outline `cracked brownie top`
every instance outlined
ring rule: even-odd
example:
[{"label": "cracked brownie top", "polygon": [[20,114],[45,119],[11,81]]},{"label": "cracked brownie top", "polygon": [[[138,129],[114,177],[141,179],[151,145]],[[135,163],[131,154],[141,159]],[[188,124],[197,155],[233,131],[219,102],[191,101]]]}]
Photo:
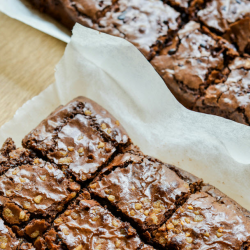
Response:
[{"label": "cracked brownie top", "polygon": [[46,119],[40,123],[40,125],[24,138],[23,143],[25,147],[30,148],[42,154],[53,162],[61,166],[65,170],[74,175],[77,180],[84,181],[93,177],[97,172],[110,158],[115,151],[120,147],[129,144],[130,140],[125,131],[117,120],[105,110],[92,101],[86,98],[81,97],[75,99],[63,107],[60,107]]},{"label": "cracked brownie top", "polygon": [[216,114],[227,117],[238,122],[248,125],[250,124],[250,58],[242,58],[238,57],[231,63],[230,63],[227,69],[223,71],[224,76],[220,82],[215,85],[212,85],[207,88],[204,95],[196,102],[195,110],[201,111],[205,112],[205,110],[213,109],[213,112]]},{"label": "cracked brownie top", "polygon": [[152,58],[157,50],[170,38],[172,33],[178,29],[180,24],[180,13],[179,13],[169,6],[160,1],[154,0],[118,0],[117,2],[105,16],[99,19],[98,24],[93,27],[95,29],[106,33],[124,38],[134,44],[144,55],[148,59]]},{"label": "cracked brownie top", "polygon": [[159,229],[154,232],[155,237],[154,239],[159,245],[173,249],[216,249],[220,250],[229,249],[235,250],[242,249],[249,249],[250,243],[250,221],[249,212],[247,213],[235,202],[211,186],[205,186],[201,192],[191,195],[187,202],[175,212],[173,216],[164,224]]},{"label": "cracked brownie top", "polygon": [[192,191],[191,190],[190,185],[196,184],[198,187],[202,180],[198,178],[190,179],[189,183],[181,179],[181,173],[179,177],[176,172],[170,169],[171,166],[160,162],[151,158],[150,159],[128,153],[125,154],[117,156],[103,172],[89,185],[90,191],[98,200],[98,197],[115,206],[130,222],[134,223],[139,230],[144,232],[149,231],[158,227],[171,215],[175,209],[185,201]]},{"label": "cracked brownie top", "polygon": [[56,219],[53,225],[54,226],[45,236],[46,243],[49,249],[53,250],[59,249],[64,246],[66,249],[75,250],[81,250],[85,249],[94,250],[106,250],[108,249],[113,250],[117,249],[132,250],[137,250],[144,249],[153,250],[154,248],[143,244],[139,238],[135,230],[127,223],[125,223],[115,217],[106,209],[97,202],[91,199],[89,193],[83,189],[83,192],[71,206],[61,215]]},{"label": "cracked brownie top", "polygon": [[47,223],[52,221],[58,213],[64,209],[65,204],[75,197],[77,193],[80,189],[80,185],[67,179],[64,173],[55,166],[37,159],[36,159],[34,165],[24,165],[8,170],[5,174],[0,177],[0,210],[3,218],[10,226],[11,224],[19,236],[27,235],[32,238],[42,235],[43,231],[50,225]]},{"label": "cracked brownie top", "polygon": [[206,28],[202,27],[198,23],[191,21],[178,31],[177,36],[173,39],[172,43],[161,51],[159,55],[154,58],[151,62],[157,71],[161,76],[171,91],[182,104],[188,108],[192,108],[197,99],[202,95],[204,89],[211,84],[217,81],[217,77],[209,77],[212,72],[217,76],[225,66],[227,59],[238,55],[233,46],[223,39],[209,32]]}]

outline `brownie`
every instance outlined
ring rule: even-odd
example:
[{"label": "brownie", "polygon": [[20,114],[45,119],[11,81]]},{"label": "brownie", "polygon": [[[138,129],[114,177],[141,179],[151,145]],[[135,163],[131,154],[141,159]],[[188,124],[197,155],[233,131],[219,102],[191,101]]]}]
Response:
[{"label": "brownie", "polygon": [[58,213],[62,211],[67,203],[77,195],[77,193],[80,189],[80,185],[67,178],[65,174],[59,169],[56,166],[38,159],[35,160],[33,165],[26,164],[9,170],[0,177],[0,210],[2,217],[20,237],[26,237],[30,239],[34,239],[42,235],[45,230],[49,227],[51,223]]},{"label": "brownie", "polygon": [[60,22],[65,26],[70,29],[72,29],[76,22],[81,24],[87,27],[93,27],[93,24],[97,22],[98,18],[99,18],[105,14],[116,0],[27,0],[32,3],[34,7],[40,11],[48,14]]},{"label": "brownie", "polygon": [[61,168],[74,176],[79,181],[83,182],[94,177],[99,170],[107,163],[112,156],[119,148],[124,147],[130,144],[130,140],[125,131],[118,121],[109,113],[96,103],[84,97],[78,97],[66,105],[60,107],[55,111],[24,138],[23,142],[23,146],[33,150],[52,162],[58,164]]},{"label": "brownie", "polygon": [[152,58],[155,54],[171,37],[177,30],[181,24],[180,13],[176,11],[168,5],[158,0],[118,0],[117,2],[105,16],[99,19],[98,24],[94,25],[94,29],[103,32],[123,38],[134,44],[144,55],[148,59]]},{"label": "brownie", "polygon": [[238,204],[232,200],[215,188],[211,186],[206,186],[199,192],[191,195],[187,202],[174,213],[172,217],[157,230],[154,233],[154,239],[152,239],[165,249],[216,249],[221,250],[228,249],[247,250],[250,246],[250,218],[249,213]]},{"label": "brownie", "polygon": [[8,138],[4,143],[1,149],[0,150],[0,175],[1,175],[7,171],[8,169],[13,168],[19,166],[23,164],[32,163],[34,159],[33,160],[34,154],[30,151],[26,149],[22,148],[19,148],[17,150],[14,141],[10,138]]},{"label": "brownie", "polygon": [[209,85],[217,83],[220,79],[222,70],[226,67],[227,62],[238,55],[233,46],[223,39],[213,34],[208,29],[193,21],[191,21],[183,27],[177,34],[170,45],[165,47],[151,62],[154,67],[163,79],[170,90],[181,104],[182,103],[186,108],[192,109],[197,100],[204,92],[204,91]]},{"label": "brownie", "polygon": [[199,98],[198,99],[194,107],[194,110],[199,112],[208,113],[224,117],[235,121],[243,124],[250,125],[250,91],[249,93],[250,85],[250,58],[244,58],[238,57],[231,63],[230,63],[226,71],[224,72],[224,76],[220,82],[214,85],[210,85],[205,91],[204,95]]},{"label": "brownie", "polygon": [[227,0],[229,1],[221,0],[210,0],[206,2],[205,7],[199,11],[197,15],[200,21],[210,28],[218,32],[223,35],[231,41],[236,43],[240,52],[250,52],[250,0]]},{"label": "brownie", "polygon": [[136,232],[130,225],[129,223],[123,222],[114,216],[106,209],[94,200],[92,200],[88,192],[83,189],[83,192],[67,210],[54,221],[53,227],[49,232],[45,234],[46,247],[51,250],[63,249],[76,250],[81,250],[86,249],[90,250],[123,249],[140,250],[138,249],[149,250],[153,250],[154,248],[143,244]]},{"label": "brownie", "polygon": [[[94,198],[105,204],[109,205],[119,211],[119,215],[130,222],[137,230],[147,238],[150,238],[151,232],[163,224],[180,205],[182,205],[194,190],[199,189],[202,180],[196,177],[190,178],[186,175],[184,176],[191,182],[185,181],[181,178],[181,170],[178,176],[177,171],[171,170],[171,165],[164,164],[147,156],[144,157],[128,153],[116,156],[109,166],[100,173],[89,186],[89,189]],[[190,187],[196,186],[196,189]]]}]

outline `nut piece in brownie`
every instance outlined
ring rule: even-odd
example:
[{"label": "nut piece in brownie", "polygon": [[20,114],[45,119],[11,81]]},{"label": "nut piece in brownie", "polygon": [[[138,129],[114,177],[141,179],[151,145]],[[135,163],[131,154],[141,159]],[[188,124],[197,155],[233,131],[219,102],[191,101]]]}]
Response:
[{"label": "nut piece in brownie", "polygon": [[187,175],[183,174],[186,181],[182,180],[182,171],[172,170],[170,165],[164,164],[152,158],[139,156],[128,153],[114,157],[113,162],[98,176],[94,180],[89,186],[90,193],[98,200],[109,206],[118,210],[120,215],[130,222],[139,232],[145,235],[145,237],[150,238],[150,232],[164,223],[172,213],[176,210],[178,206],[182,205],[193,191],[199,189],[202,180],[195,177],[191,178]]},{"label": "nut piece in brownie", "polygon": [[66,105],[60,107],[47,118],[43,121],[29,134],[24,138],[23,143],[24,147],[32,149],[60,166],[74,176],[78,180],[85,181],[94,177],[97,172],[110,158],[118,148],[129,145],[130,141],[125,131],[117,120],[109,113],[96,103],[84,97],[78,97]]},{"label": "nut piece in brownie", "polygon": [[[232,46],[225,40],[209,32],[206,28],[202,27],[196,22],[191,21],[181,29],[173,40],[171,45],[164,48],[151,62],[154,67],[163,79],[172,93],[174,94],[178,101],[188,108],[192,109],[196,101],[202,94],[205,88],[206,88],[211,84],[216,83],[219,74],[227,62],[227,59],[235,57],[237,53]],[[209,77],[212,73],[217,77]]]},{"label": "nut piece in brownie", "polygon": [[76,196],[77,193],[80,189],[80,185],[66,178],[65,174],[55,166],[51,164],[35,158],[34,165],[24,165],[8,170],[5,174],[0,177],[0,210],[2,217],[20,237],[27,236],[34,239],[42,235],[45,230],[49,227],[50,223],[60,211],[62,211],[67,203]]},{"label": "nut piece in brownie", "polygon": [[152,58],[159,49],[170,39],[174,32],[176,32],[180,25],[180,13],[179,13],[169,6],[161,1],[155,0],[118,0],[117,2],[105,16],[99,19],[98,24],[94,25],[94,29],[113,35],[124,38],[135,45],[144,55],[148,59]]},{"label": "nut piece in brownie", "polygon": [[224,72],[224,76],[221,81],[217,84],[209,86],[205,91],[205,94],[197,100],[194,110],[199,112],[208,113],[224,117],[235,121],[243,124],[250,125],[250,58],[243,58],[237,57],[233,62],[229,64],[228,68]]},{"label": "nut piece in brownie", "polygon": [[198,12],[198,18],[207,26],[215,30],[221,34],[225,34],[226,38],[237,44],[238,48],[241,53],[246,52],[250,52],[250,0],[210,0],[206,2],[205,8]]},{"label": "nut piece in brownie", "polygon": [[216,249],[220,250],[229,249],[240,250],[238,249],[247,250],[250,246],[250,213],[243,208],[238,204],[232,200],[215,188],[211,186],[204,186],[202,191],[191,195],[185,204],[177,210],[169,220],[153,233],[154,237],[153,240],[161,246],[164,247],[178,250],[185,249]]},{"label": "nut piece in brownie", "polygon": [[116,0],[42,0],[44,1],[38,0],[29,0],[33,5],[35,7],[40,11],[48,14],[60,22],[68,28],[72,29],[75,23],[77,22],[87,27],[92,27],[95,22],[102,16],[106,13]]},{"label": "nut piece in brownie", "polygon": [[77,250],[81,250],[85,249],[92,250],[106,250],[108,249],[113,250],[117,249],[136,250],[142,249],[147,250],[153,250],[153,248],[142,243],[134,229],[128,224],[121,221],[115,217],[106,209],[97,202],[91,199],[89,193],[83,189],[83,192],[67,210],[54,221],[53,228],[45,234],[46,247],[50,250],[64,249]]},{"label": "nut piece in brownie", "polygon": [[0,150],[0,175],[1,175],[7,171],[8,169],[16,167],[21,165],[24,164],[32,163],[34,159],[33,158],[33,154],[29,150],[22,148],[18,148],[17,150],[14,141],[10,138],[8,138],[4,143],[1,149]]}]

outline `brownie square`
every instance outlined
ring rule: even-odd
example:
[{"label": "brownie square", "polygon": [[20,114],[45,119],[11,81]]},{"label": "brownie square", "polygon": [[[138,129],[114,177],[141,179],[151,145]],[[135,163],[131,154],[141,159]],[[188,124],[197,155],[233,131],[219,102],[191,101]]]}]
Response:
[{"label": "brownie square", "polygon": [[223,194],[218,190],[211,186],[205,186],[202,191],[195,194],[192,194],[185,204],[176,211],[170,219],[157,230],[154,233],[154,241],[158,243],[164,249],[216,249],[220,250],[227,249],[249,249],[250,243],[250,213],[246,211],[238,204]]},{"label": "brownie square", "polygon": [[231,0],[227,1],[221,0],[211,0],[206,2],[205,7],[199,11],[197,15],[200,21],[210,28],[217,31],[231,41],[236,43],[240,52],[243,53],[245,52],[250,53],[250,0]]},{"label": "brownie square", "polygon": [[22,148],[19,148],[17,150],[14,141],[10,138],[8,138],[4,143],[1,149],[0,150],[0,176],[8,170],[8,169],[16,167],[21,165],[24,164],[32,163],[34,159],[33,160],[34,154],[30,151],[26,149]]},{"label": "brownie square", "polygon": [[0,210],[2,217],[20,237],[26,237],[30,239],[35,239],[44,233],[58,213],[62,211],[67,203],[77,195],[77,193],[80,189],[80,185],[66,178],[65,174],[60,170],[56,166],[35,158],[33,166],[29,164],[10,169],[0,177]]},{"label": "brownie square", "polygon": [[83,192],[67,210],[54,221],[53,227],[49,232],[45,234],[46,247],[51,250],[61,249],[80,250],[86,249],[90,250],[123,249],[129,249],[134,250],[145,249],[152,250],[154,248],[143,244],[136,232],[128,223],[123,222],[114,216],[97,202],[92,200],[88,192],[83,189]]},{"label": "brownie square", "polygon": [[250,87],[250,58],[245,58],[237,57],[224,71],[224,76],[219,83],[209,86],[205,91],[204,95],[197,100],[194,110],[205,113],[209,113],[227,118],[243,124],[250,125],[250,95],[249,91]]},{"label": "brownie square", "polygon": [[[165,47],[151,62],[155,69],[161,76],[170,90],[175,96],[179,102],[183,104],[186,108],[192,109],[195,103],[209,85],[216,83],[217,79],[220,75],[220,73],[225,67],[228,60],[238,55],[233,46],[223,39],[213,34],[199,24],[193,21],[191,21],[183,27],[177,34],[170,45]],[[212,72],[216,77],[210,77]]]},{"label": "brownie square", "polygon": [[179,27],[181,22],[179,13],[169,6],[158,0],[118,0],[117,2],[106,15],[98,20],[98,24],[94,25],[93,28],[100,31],[126,39],[137,47],[144,55],[148,59],[152,58],[155,54],[170,38]]},{"label": "brownie square", "polygon": [[72,29],[76,22],[81,24],[87,27],[92,27],[95,22],[102,16],[106,13],[116,0],[29,0],[33,5],[36,8],[40,11],[48,14],[60,22],[68,28]]},{"label": "brownie square", "polygon": [[196,177],[190,178],[186,175],[186,181],[181,178],[182,174],[181,172],[171,170],[171,165],[164,164],[152,158],[147,157],[143,157],[129,153],[125,153],[116,157],[110,164],[89,186],[90,193],[98,200],[104,204],[106,204],[112,209],[118,210],[123,218],[128,221],[142,234],[147,238],[150,238],[150,233],[155,229],[161,226],[177,208],[180,205],[187,199],[192,191],[199,189],[202,180]]},{"label": "brownie square", "polygon": [[129,145],[130,141],[125,131],[117,120],[110,114],[93,101],[83,97],[79,97],[64,106],[60,107],[47,118],[43,121],[29,134],[24,138],[23,143],[24,147],[29,148],[40,154],[47,159],[59,165],[64,170],[71,174],[79,181],[83,182],[94,177],[99,170],[106,164],[114,153],[121,147]]}]

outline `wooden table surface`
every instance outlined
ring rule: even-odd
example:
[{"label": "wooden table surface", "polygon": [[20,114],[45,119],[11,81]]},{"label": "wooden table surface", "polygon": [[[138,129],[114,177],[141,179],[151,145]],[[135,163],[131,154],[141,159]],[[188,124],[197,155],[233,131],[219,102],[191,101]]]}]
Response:
[{"label": "wooden table surface", "polygon": [[66,44],[52,37],[7,16],[0,12],[0,93],[0,126],[12,118],[18,108],[22,106],[25,102],[38,94],[52,83],[54,82],[54,70],[55,66],[59,61],[63,55]]}]

